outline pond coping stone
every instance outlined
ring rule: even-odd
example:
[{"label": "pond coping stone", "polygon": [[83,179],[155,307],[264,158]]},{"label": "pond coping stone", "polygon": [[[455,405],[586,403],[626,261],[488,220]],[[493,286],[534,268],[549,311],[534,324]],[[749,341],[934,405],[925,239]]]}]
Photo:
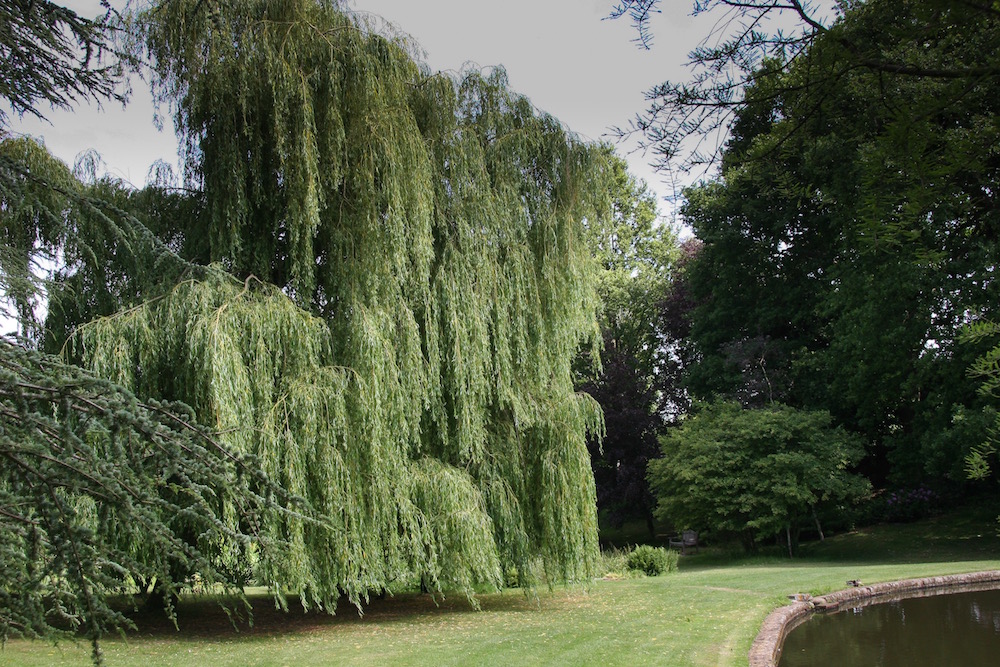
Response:
[{"label": "pond coping stone", "polygon": [[749,667],[777,667],[782,645],[788,633],[805,621],[815,612],[835,612],[841,609],[863,606],[890,598],[901,599],[909,597],[918,597],[922,594],[938,594],[955,587],[996,583],[1000,588],[1000,570],[912,579],[856,586],[821,596],[814,597],[804,594],[789,595],[795,602],[777,609],[767,616],[751,647],[749,654]]}]

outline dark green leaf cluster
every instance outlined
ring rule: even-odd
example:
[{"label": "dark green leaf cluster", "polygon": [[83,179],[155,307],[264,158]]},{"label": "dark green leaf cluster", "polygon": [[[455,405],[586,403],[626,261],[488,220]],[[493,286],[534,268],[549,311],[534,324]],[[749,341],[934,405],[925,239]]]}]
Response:
[{"label": "dark green leaf cluster", "polygon": [[[980,382],[979,393],[994,400],[1000,395],[1000,346],[995,344],[1000,328],[994,320],[978,320],[967,325],[961,332],[961,340],[968,345],[986,341],[993,345],[974,361],[969,370],[969,375]],[[992,428],[988,429],[989,439],[984,441],[981,436],[964,458],[965,472],[970,479],[983,480],[991,478],[994,473],[993,460],[997,453],[997,444],[1000,434],[997,428],[1000,424],[1000,417],[995,410],[984,411]]]},{"label": "dark green leaf cluster", "polygon": [[[658,155],[658,164],[664,171],[719,166],[733,130],[747,112],[760,105],[775,107],[786,93],[806,98],[814,111],[823,105],[828,86],[837,86],[845,78],[861,73],[883,79],[889,91],[901,80],[939,83],[942,97],[962,97],[964,89],[1000,75],[990,38],[982,39],[1000,17],[1000,10],[990,0],[909,0],[893,3],[859,0],[831,0],[826,2],[751,0],[695,0],[693,15],[712,15],[717,23],[700,46],[689,54],[693,74],[688,81],[667,81],[646,92],[651,104],[620,134],[638,134],[642,146]],[[647,43],[651,21],[660,0],[621,0],[612,12],[613,19],[628,13],[637,25],[640,43]],[[795,69],[795,80],[774,89],[761,83],[788,75]],[[797,124],[791,123],[785,129],[794,134]]]},{"label": "dark green leaf cluster", "polygon": [[996,74],[1000,16],[980,3],[892,2],[873,1],[852,4],[795,59],[781,62],[779,70],[764,62],[747,90],[722,161],[721,180],[688,190],[684,216],[704,244],[688,275],[696,301],[691,330],[703,359],[689,379],[698,396],[725,395],[757,407],[778,400],[801,408],[829,410],[839,424],[864,435],[870,446],[863,468],[878,486],[929,481],[959,490],[965,484],[960,470],[945,461],[960,462],[984,437],[984,400],[965,371],[986,348],[983,343],[959,344],[959,333],[970,320],[993,315],[1000,295],[993,274],[1000,251],[995,231],[1000,221],[1000,202],[997,198],[1000,77]]}]

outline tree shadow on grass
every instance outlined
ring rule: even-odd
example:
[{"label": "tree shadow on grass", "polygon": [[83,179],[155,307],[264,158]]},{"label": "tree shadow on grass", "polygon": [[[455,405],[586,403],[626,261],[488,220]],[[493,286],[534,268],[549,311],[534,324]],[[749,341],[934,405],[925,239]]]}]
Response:
[{"label": "tree shadow on grass", "polygon": [[177,626],[159,610],[148,611],[140,609],[128,614],[138,628],[126,635],[131,638],[185,640],[244,640],[251,637],[262,638],[300,633],[305,634],[361,624],[380,624],[432,622],[467,614],[540,612],[556,603],[548,596],[540,597],[515,590],[478,596],[479,610],[464,595],[457,593],[444,597],[418,593],[400,593],[380,599],[373,598],[362,607],[363,614],[345,598],[339,601],[335,615],[316,609],[304,610],[298,598],[289,596],[287,611],[277,608],[273,597],[266,592],[247,595],[253,613],[248,616],[246,606],[240,599],[206,595],[185,596],[177,604]]}]

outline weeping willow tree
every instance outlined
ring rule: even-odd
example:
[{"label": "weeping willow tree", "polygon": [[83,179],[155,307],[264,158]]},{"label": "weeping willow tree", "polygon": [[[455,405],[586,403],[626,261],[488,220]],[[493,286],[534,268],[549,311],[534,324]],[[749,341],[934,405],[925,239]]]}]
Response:
[{"label": "weeping willow tree", "polygon": [[409,56],[403,42],[375,34],[332,2],[312,0],[213,2],[169,0],[135,15],[133,27],[155,70],[155,90],[175,111],[189,185],[204,197],[211,254],[218,268],[210,278],[182,283],[159,299],[82,327],[71,348],[95,371],[145,396],[186,402],[229,449],[256,457],[267,476],[307,501],[325,522],[305,522],[288,513],[272,516],[264,532],[289,545],[289,556],[257,562],[258,576],[277,589],[301,593],[304,604],[331,608],[342,591],[355,603],[401,579],[416,576],[439,592],[500,585],[508,572],[527,585],[537,557],[551,581],[589,577],[597,555],[595,493],[585,436],[602,428],[599,406],[572,388],[571,362],[582,345],[597,346],[595,270],[584,232],[609,214],[607,154],[571,135],[555,120],[509,90],[503,70],[455,77],[431,73]]}]

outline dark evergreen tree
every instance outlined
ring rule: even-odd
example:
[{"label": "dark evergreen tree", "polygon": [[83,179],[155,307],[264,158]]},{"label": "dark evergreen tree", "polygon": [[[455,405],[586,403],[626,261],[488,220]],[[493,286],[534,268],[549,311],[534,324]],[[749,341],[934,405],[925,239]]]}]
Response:
[{"label": "dark evergreen tree", "polygon": [[[105,15],[96,19],[84,18],[72,10],[47,0],[1,0],[0,5],[0,25],[4,26],[0,41],[0,96],[16,115],[28,114],[44,118],[43,106],[68,108],[78,101],[91,99],[99,103],[109,99],[124,103],[128,92],[124,75],[128,61],[115,46],[113,25],[118,24],[118,16],[105,0],[101,4]],[[0,127],[8,123],[8,110],[0,105]]]}]

